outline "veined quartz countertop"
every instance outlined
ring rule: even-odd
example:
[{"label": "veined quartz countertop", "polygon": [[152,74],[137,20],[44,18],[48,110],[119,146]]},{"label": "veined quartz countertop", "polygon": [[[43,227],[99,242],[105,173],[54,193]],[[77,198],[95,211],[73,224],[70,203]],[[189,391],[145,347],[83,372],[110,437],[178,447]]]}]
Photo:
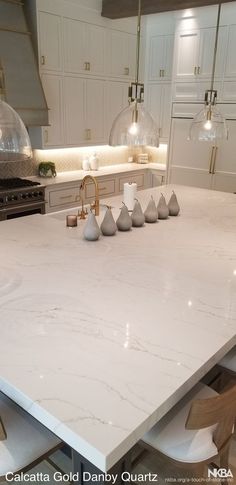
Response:
[{"label": "veined quartz countertop", "polygon": [[[78,228],[68,229],[65,225],[65,212],[46,216],[37,215],[1,222],[1,244],[0,293],[1,315],[0,389],[100,469],[106,471],[115,463],[229,350],[236,344],[236,195],[226,193],[176,186],[176,191],[181,208],[181,216],[156,223],[108,238],[103,237],[97,242],[88,242],[82,239],[83,221],[79,221]],[[139,192],[138,197],[144,209],[152,194],[157,201],[162,191],[169,198],[173,186],[168,186]],[[122,197],[113,197],[112,202],[115,217],[119,212]]]},{"label": "veined quartz countertop", "polygon": [[162,172],[166,171],[166,164],[157,163],[153,162],[153,163],[144,164],[136,163],[126,163],[107,166],[101,166],[98,170],[94,171],[90,170],[91,171],[78,170],[74,171],[58,172],[57,176],[53,178],[41,177],[28,177],[32,180],[39,181],[43,185],[48,186],[62,183],[71,182],[83,179],[84,175],[90,175],[98,177],[106,176],[121,173],[137,171],[147,169],[157,170]]}]

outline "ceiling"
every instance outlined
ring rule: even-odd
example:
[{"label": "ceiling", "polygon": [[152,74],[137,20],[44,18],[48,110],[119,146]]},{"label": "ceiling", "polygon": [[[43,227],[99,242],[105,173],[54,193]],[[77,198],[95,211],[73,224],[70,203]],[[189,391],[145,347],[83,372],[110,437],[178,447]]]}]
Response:
[{"label": "ceiling", "polygon": [[[142,15],[150,14],[183,9],[190,8],[200,7],[209,5],[213,5],[217,4],[216,0],[142,0]],[[138,8],[138,0],[103,0],[102,9],[102,16],[114,19],[124,18],[128,17],[137,16]],[[225,4],[234,0],[224,0]]]}]

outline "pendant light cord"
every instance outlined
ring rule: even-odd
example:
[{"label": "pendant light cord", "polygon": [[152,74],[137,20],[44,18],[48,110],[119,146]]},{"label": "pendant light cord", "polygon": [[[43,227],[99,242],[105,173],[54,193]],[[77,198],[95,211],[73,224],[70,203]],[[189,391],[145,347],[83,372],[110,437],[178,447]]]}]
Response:
[{"label": "pendant light cord", "polygon": [[218,46],[219,30],[220,21],[221,11],[221,3],[219,3],[218,8],[217,24],[216,29],[215,44],[214,48],[213,65],[212,69],[211,86],[211,91],[213,91],[214,87],[215,72],[216,68],[217,50]]},{"label": "pendant light cord", "polygon": [[140,49],[141,31],[141,0],[138,0],[138,17],[137,32],[137,36],[136,55],[136,77],[135,81],[138,85],[139,81],[139,72],[140,54]]}]

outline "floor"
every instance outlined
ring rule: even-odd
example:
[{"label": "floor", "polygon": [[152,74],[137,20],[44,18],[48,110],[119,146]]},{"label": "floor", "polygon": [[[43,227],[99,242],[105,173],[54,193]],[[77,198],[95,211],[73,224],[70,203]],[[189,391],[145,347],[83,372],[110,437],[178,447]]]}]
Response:
[{"label": "floor", "polygon": [[[134,468],[133,473],[144,474],[152,473],[154,474],[158,472],[158,485],[181,483],[196,483],[196,482],[188,480],[188,477],[179,470],[178,472],[167,467],[165,461],[158,460],[153,455],[149,454],[144,457],[140,463]],[[55,468],[45,461],[29,472],[32,473],[39,473],[48,474],[50,478],[50,485],[53,485],[57,483],[71,483],[67,481],[57,482],[54,479]],[[71,472],[71,461],[65,454],[58,450],[54,455],[51,456],[52,461],[66,473]],[[231,448],[231,453],[230,462],[231,470],[235,478],[228,484],[236,485],[236,433],[235,433]],[[11,483],[18,485],[25,485],[26,482],[16,481]],[[143,482],[135,482],[138,483],[143,483],[148,485],[153,482],[146,480]],[[33,484],[40,485],[44,482],[39,480]],[[215,479],[210,482],[215,484],[220,483]],[[209,481],[205,480],[199,483],[209,483]]]}]

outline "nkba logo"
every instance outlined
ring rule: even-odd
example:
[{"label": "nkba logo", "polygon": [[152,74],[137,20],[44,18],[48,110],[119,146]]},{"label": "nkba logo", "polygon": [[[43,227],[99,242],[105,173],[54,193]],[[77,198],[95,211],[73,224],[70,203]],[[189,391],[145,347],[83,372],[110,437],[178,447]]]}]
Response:
[{"label": "nkba logo", "polygon": [[230,469],[220,468],[215,468],[211,470],[209,468],[208,473],[208,478],[217,478],[221,479],[233,478],[233,475],[231,470]]}]

